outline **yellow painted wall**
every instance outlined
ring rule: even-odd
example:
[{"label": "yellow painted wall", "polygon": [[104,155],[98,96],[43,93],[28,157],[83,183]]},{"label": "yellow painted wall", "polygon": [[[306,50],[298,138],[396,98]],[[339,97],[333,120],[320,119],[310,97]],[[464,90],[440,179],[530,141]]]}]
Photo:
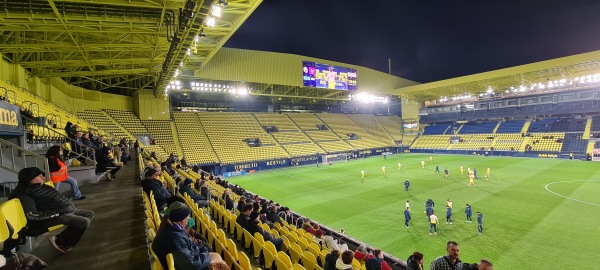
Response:
[{"label": "yellow painted wall", "polygon": [[29,91],[42,97],[60,106],[69,111],[75,112],[90,109],[95,110],[105,109],[133,110],[133,97],[104,93],[98,91],[94,91],[71,85],[58,78],[41,78],[31,75],[25,69],[18,65],[9,63],[3,59],[0,62],[0,79],[7,81],[16,86],[25,88]]},{"label": "yellow painted wall", "polygon": [[226,48],[221,48],[211,60],[201,69],[195,71],[195,76],[201,79],[266,83],[281,85],[302,86],[302,60],[306,60],[321,63],[345,67],[357,68],[358,76],[358,85],[359,91],[380,94],[392,91],[397,88],[410,86],[418,83],[412,81],[360,66],[297,55],[271,52]]},{"label": "yellow painted wall", "polygon": [[170,120],[170,100],[163,98],[158,98],[154,97],[152,91],[138,91],[134,94],[133,101],[133,110],[136,115],[142,120],[146,120],[150,119],[157,120]]}]

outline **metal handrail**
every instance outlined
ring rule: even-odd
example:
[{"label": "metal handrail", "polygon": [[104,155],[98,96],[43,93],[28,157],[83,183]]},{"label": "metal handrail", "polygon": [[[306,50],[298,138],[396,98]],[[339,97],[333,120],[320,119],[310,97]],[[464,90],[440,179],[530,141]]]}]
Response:
[{"label": "metal handrail", "polygon": [[[35,167],[42,168],[49,177],[49,169],[48,162],[47,158],[43,156],[26,149],[20,146],[0,138],[0,156],[6,150],[5,145],[10,147],[11,151],[12,163],[12,168],[4,164],[4,159],[0,157],[0,166],[6,169],[15,173],[18,173],[18,170],[16,168],[15,157],[18,156],[14,153],[14,149],[35,157]],[[22,154],[23,162],[24,166],[27,167],[27,162],[26,155]],[[38,158],[44,161],[40,162],[43,167],[40,167],[40,164],[38,162]]]}]

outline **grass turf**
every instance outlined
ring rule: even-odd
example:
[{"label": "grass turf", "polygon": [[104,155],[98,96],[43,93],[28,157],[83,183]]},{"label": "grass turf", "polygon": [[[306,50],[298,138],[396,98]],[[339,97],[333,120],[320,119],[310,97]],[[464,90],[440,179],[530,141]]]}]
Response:
[{"label": "grass turf", "polygon": [[[399,154],[384,159],[380,156],[317,167],[313,165],[263,171],[241,177],[229,178],[232,183],[238,184],[252,192],[273,200],[324,225],[337,229],[344,227],[348,235],[405,260],[414,251],[425,253],[425,265],[428,270],[430,260],[445,254],[445,244],[449,239],[459,242],[462,262],[475,262],[482,258],[490,259],[498,269],[587,269],[600,246],[600,241],[596,240],[600,218],[600,163],[564,160],[444,155],[433,155],[433,163],[429,162],[429,154]],[[437,235],[431,236],[423,205],[429,197],[436,202],[435,212],[440,220]],[[479,178],[475,187],[468,187],[467,167],[477,168]],[[446,199],[453,200],[453,225],[445,225]],[[412,219],[410,227],[405,229],[403,212],[406,200],[410,200]],[[484,214],[484,234],[477,234],[476,210]],[[473,206],[473,223],[465,223],[464,209],[467,202]],[[409,192],[405,194],[403,184],[406,178],[412,183]],[[447,165],[451,176],[445,180],[442,172]],[[485,168],[491,167],[491,178],[485,180]],[[366,170],[365,182],[361,184],[360,169]],[[465,169],[465,175],[461,177],[459,169],[461,163]],[[420,169],[420,160],[426,160],[426,168]],[[387,167],[387,176],[382,175],[381,166]],[[436,164],[440,167],[441,174],[434,174]],[[397,162],[402,162],[402,170],[397,169]]]}]

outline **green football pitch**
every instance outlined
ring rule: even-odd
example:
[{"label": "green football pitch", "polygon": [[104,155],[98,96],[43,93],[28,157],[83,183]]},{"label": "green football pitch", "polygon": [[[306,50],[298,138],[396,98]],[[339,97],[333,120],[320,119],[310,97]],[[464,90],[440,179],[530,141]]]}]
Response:
[{"label": "green football pitch", "polygon": [[[498,157],[416,154],[399,154],[384,158],[380,156],[321,166],[312,165],[263,171],[229,179],[233,183],[238,184],[250,191],[277,202],[320,223],[337,230],[344,228],[349,236],[404,260],[416,250],[424,254],[427,270],[432,259],[445,254],[445,243],[452,239],[460,244],[462,262],[475,262],[482,258],[490,259],[498,269],[589,269],[600,247],[598,239],[600,216],[600,163],[564,160]],[[437,235],[430,236],[427,218],[424,213],[424,203],[429,197],[435,201],[435,211],[440,220]],[[412,219],[410,228],[405,228],[403,212],[406,200],[410,200]],[[446,199],[453,201],[453,224],[445,224]],[[479,178],[475,181],[476,187],[468,187],[467,168],[476,168]],[[475,211],[483,212],[483,234],[478,235]],[[473,223],[466,223],[464,211],[467,203],[473,207]],[[409,192],[405,194],[403,184],[407,178],[411,184]],[[367,172],[363,183],[359,174],[362,168]],[[486,167],[492,168],[489,180],[485,178]],[[450,172],[449,178],[445,179],[443,172],[446,166]],[[460,164],[465,167],[465,176],[460,175]],[[426,160],[425,169],[420,168],[420,160]],[[387,168],[387,176],[382,175],[382,166]],[[443,174],[435,174],[436,165]],[[398,170],[398,162],[402,163],[402,169]],[[434,162],[428,162],[431,155]]]}]

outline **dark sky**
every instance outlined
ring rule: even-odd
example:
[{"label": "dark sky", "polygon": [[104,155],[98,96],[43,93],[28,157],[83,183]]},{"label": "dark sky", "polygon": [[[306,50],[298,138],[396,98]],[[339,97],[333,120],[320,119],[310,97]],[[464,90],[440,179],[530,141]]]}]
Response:
[{"label": "dark sky", "polygon": [[290,53],[359,65],[386,72],[388,68],[387,58],[392,58],[392,74],[424,83],[582,53],[600,49],[600,0],[374,0],[265,0],[225,45],[229,47]]}]

